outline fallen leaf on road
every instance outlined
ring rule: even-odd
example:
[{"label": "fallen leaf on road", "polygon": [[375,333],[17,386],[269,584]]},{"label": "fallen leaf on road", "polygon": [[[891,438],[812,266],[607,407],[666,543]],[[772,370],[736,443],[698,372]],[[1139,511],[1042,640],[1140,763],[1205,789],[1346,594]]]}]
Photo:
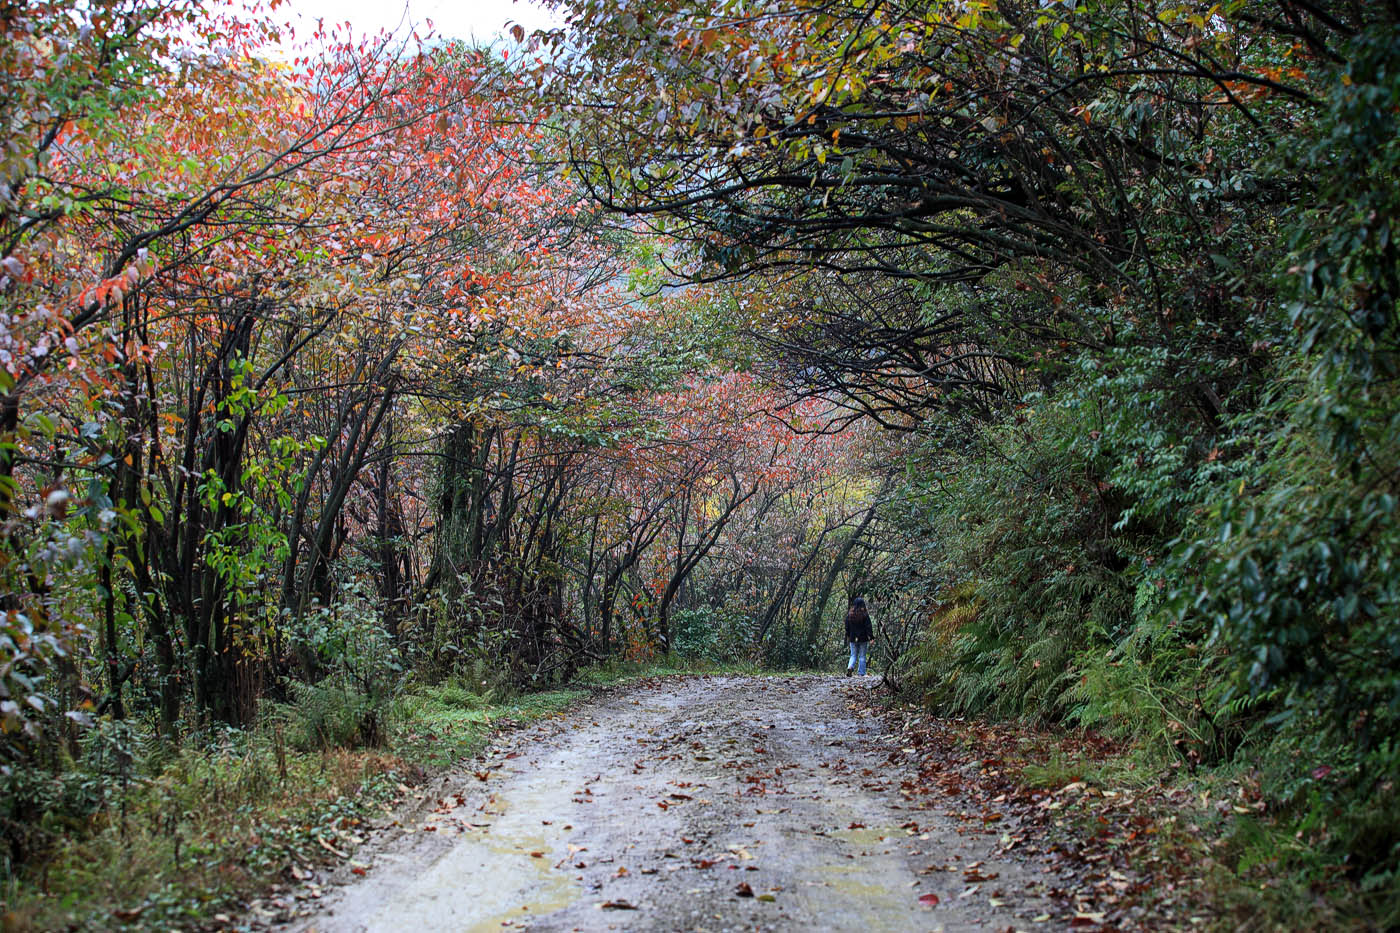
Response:
[{"label": "fallen leaf on road", "polygon": [[624,910],[636,910],[639,908],[626,900],[620,899],[615,900],[610,900],[603,902],[599,905],[599,909]]},{"label": "fallen leaf on road", "polygon": [[740,882],[735,889],[735,893],[738,897],[747,898],[751,898],[755,896],[751,886],[746,882]]},{"label": "fallen leaf on road", "polygon": [[[343,859],[349,856],[345,853],[337,849],[323,837],[317,837],[317,841],[325,850],[338,857]],[[430,827],[424,827],[426,831]],[[434,830],[436,827],[432,827]]]},{"label": "fallen leaf on road", "polygon": [[918,899],[920,903],[930,907],[938,905],[940,903],[940,899],[937,894],[929,893],[920,896]]}]

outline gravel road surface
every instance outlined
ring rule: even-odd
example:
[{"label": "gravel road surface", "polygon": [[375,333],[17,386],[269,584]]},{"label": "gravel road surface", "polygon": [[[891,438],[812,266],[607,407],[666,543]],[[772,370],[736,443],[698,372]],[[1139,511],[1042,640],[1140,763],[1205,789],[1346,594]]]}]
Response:
[{"label": "gravel road surface", "polygon": [[435,785],[411,823],[355,854],[363,876],[326,894],[316,915],[296,921],[298,933],[347,933],[351,931],[790,930],[1046,930],[1036,867],[996,854],[1004,827],[972,828],[906,791],[913,776],[893,736],[852,702],[876,680],[807,674],[796,677],[705,676],[653,681],[595,698],[562,718],[508,735],[481,760]]}]

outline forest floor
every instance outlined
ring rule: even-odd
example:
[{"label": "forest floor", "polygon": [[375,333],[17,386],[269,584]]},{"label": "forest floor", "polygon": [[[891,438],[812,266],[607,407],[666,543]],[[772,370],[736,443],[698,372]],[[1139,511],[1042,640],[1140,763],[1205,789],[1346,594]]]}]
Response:
[{"label": "forest floor", "polygon": [[1133,806],[1119,820],[1118,792],[1093,787],[1069,774],[1036,789],[995,755],[1016,743],[882,705],[877,678],[706,676],[650,680],[602,694],[560,717],[503,736],[483,757],[424,788],[329,878],[311,872],[299,886],[252,905],[248,919],[256,926],[320,933],[386,930],[736,930],[740,929],[1007,930],[1154,928],[1202,923],[1179,908],[1177,924],[1155,914],[1165,904],[1140,897],[1149,887],[1124,857],[1139,832],[1156,832]]}]

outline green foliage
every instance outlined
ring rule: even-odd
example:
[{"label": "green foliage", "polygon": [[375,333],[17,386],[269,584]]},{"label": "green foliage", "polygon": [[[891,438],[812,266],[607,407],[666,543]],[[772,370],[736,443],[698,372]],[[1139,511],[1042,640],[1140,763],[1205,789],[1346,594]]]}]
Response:
[{"label": "green foliage", "polygon": [[[1252,762],[1275,815],[1267,827],[1221,825],[1241,879],[1268,872],[1292,880],[1269,889],[1281,917],[1289,902],[1343,866],[1363,896],[1365,916],[1394,916],[1400,824],[1387,800],[1399,779],[1391,736],[1397,731],[1393,555],[1400,552],[1387,489],[1397,455],[1392,437],[1375,436],[1357,469],[1338,469],[1315,411],[1326,391],[1305,357],[1260,375],[1273,385],[1238,415],[1224,420],[1208,445],[1191,439],[1192,428],[1151,375],[1162,361],[1122,354],[1114,364],[1094,357],[1050,395],[1034,398],[1003,424],[980,429],[960,447],[936,442],[924,455],[935,469],[911,475],[908,494],[927,536],[920,576],[934,581],[932,625],[906,662],[911,686],[944,712],[1068,720],[1132,739],[1147,761],[1233,769]],[[1267,854],[1277,837],[1291,835],[1292,843]]]},{"label": "green foliage", "polygon": [[492,625],[491,620],[499,617],[503,604],[497,594],[479,592],[470,576],[462,573],[451,585],[434,591],[399,633],[398,644],[404,653],[407,667],[423,682],[434,683],[439,681],[481,685],[481,689],[503,696],[513,686],[510,667],[503,659],[508,649],[509,634],[498,625]]},{"label": "green foliage", "polygon": [[1080,652],[1105,652],[1120,635],[1132,595],[1122,575],[1125,545],[1117,536],[1102,536],[1117,516],[1095,463],[1081,458],[1076,445],[1089,431],[1076,408],[1041,399],[1024,408],[1010,424],[980,432],[956,452],[938,445],[937,469],[925,477],[911,478],[910,493],[920,500],[931,541],[920,576],[947,587],[930,632],[916,650],[911,683],[940,708],[956,713],[981,712],[1062,720],[1070,710],[1069,685],[1079,673],[1075,663]]},{"label": "green foliage", "polygon": [[[493,717],[546,715],[573,694],[512,698],[515,686],[563,683],[600,646],[642,656],[663,642],[683,665],[826,665],[829,641],[816,614],[843,585],[861,588],[891,628],[927,628],[892,670],[939,711],[1087,726],[1134,741],[1143,757],[1205,780],[1254,767],[1270,812],[1230,823],[1226,870],[1251,884],[1263,870],[1285,874],[1299,899],[1344,874],[1369,917],[1400,924],[1400,567],[1400,248],[1400,29],[1384,4],[1111,4],[774,5],[579,1],[536,72],[580,176],[667,235],[631,245],[630,297],[517,319],[503,299],[553,302],[524,263],[498,295],[475,257],[406,251],[380,269],[378,234],[341,249],[280,227],[282,212],[321,232],[343,225],[313,205],[258,216],[260,185],[185,191],[144,164],[162,124],[116,119],[164,96],[178,26],[198,11],[183,2],[20,6],[0,50],[0,110],[13,132],[0,146],[0,174],[13,184],[2,289],[40,288],[47,232],[87,217],[154,251],[90,294],[79,281],[56,283],[44,306],[14,297],[16,326],[79,310],[35,356],[0,370],[0,401],[25,401],[0,439],[4,616],[0,623],[0,821],[12,898],[33,859],[96,902],[149,904],[152,923],[184,923],[239,886],[190,865],[225,864],[242,844],[247,879],[269,877],[311,822],[356,819],[396,767],[357,749],[388,749],[440,766],[480,745]],[[797,469],[676,414],[677,395],[714,380],[718,367],[797,391],[753,406],[816,431],[835,423],[799,411],[802,396],[913,435],[902,488],[875,511],[880,542],[841,555],[824,586],[810,586],[806,514],[827,511],[820,542],[845,534],[860,495],[813,469],[810,488],[736,514],[771,533],[725,540],[729,560],[689,564],[661,600],[667,574],[713,506],[708,481]],[[471,319],[429,348],[460,344],[437,380],[420,359],[363,356],[399,319],[373,317],[370,330],[318,324],[311,307],[387,308],[438,277],[389,269],[474,269],[439,299]],[[304,259],[363,253],[374,274],[337,269],[332,290],[303,292],[274,267],[238,267],[234,216],[247,210],[262,249]],[[384,471],[423,436],[422,418],[447,420],[436,479]],[[668,285],[685,273],[710,283],[754,272],[773,275],[749,293],[702,292],[671,307]],[[184,349],[150,348],[141,310],[201,320]],[[262,679],[284,698],[258,730],[211,732],[198,714],[244,722]],[[207,225],[231,249],[216,283],[167,240],[201,242]],[[86,149],[132,156],[133,177],[66,177]],[[38,363],[66,355],[86,392],[30,412],[64,381]],[[1051,758],[1031,777],[1051,785],[1082,773],[1082,762]],[[666,470],[693,454],[729,447],[725,469]],[[401,238],[445,247],[466,230],[430,228]],[[180,721],[177,684],[196,681],[197,711]],[[47,923],[84,923],[63,906],[30,905]],[[325,360],[291,344],[326,327]],[[175,201],[173,218],[141,193],[147,180]],[[871,470],[882,451],[833,466],[831,472]],[[304,423],[332,425],[327,440],[286,433]],[[300,176],[267,168],[273,195]],[[587,674],[601,681],[641,671],[616,665]],[[82,250],[97,228],[53,248]],[[283,359],[257,374],[255,354]],[[237,148],[214,157],[256,164]],[[154,375],[187,369],[188,385]],[[601,260],[597,281],[623,277]]]},{"label": "green foliage", "polygon": [[[0,863],[0,894],[12,919],[42,929],[110,929],[119,924],[115,911],[136,913],[135,928],[162,929],[208,924],[210,916],[284,876],[292,865],[313,865],[327,860],[326,844],[340,851],[353,850],[363,824],[401,796],[404,784],[421,780],[422,768],[448,767],[483,748],[496,721],[526,722],[557,713],[583,696],[580,691],[556,691],[510,700],[474,692],[468,684],[454,681],[397,695],[384,719],[379,750],[355,751],[322,742],[303,752],[292,739],[313,732],[313,724],[295,718],[304,714],[328,720],[365,699],[352,689],[330,703],[330,711],[313,710],[334,689],[326,683],[316,700],[286,705],[256,730],[220,728],[175,746],[131,724],[104,722],[84,737],[77,756],[60,771],[16,768],[0,775],[0,791],[8,805],[0,817],[11,846]],[[25,838],[10,834],[16,816]]]},{"label": "green foliage", "polygon": [[313,684],[292,681],[293,702],[283,711],[288,740],[293,747],[306,751],[346,748],[378,747],[384,744],[388,728],[388,705],[383,698],[365,694],[358,689],[358,684],[344,675],[334,675]]},{"label": "green foliage", "polygon": [[671,650],[682,659],[716,661],[720,659],[721,630],[708,610],[698,609],[681,609],[671,616]]},{"label": "green foliage", "polygon": [[344,583],[336,601],[329,607],[316,607],[288,630],[293,649],[313,681],[289,680],[292,701],[279,712],[293,746],[305,750],[376,747],[388,741],[392,704],[405,685],[406,674],[397,642],[385,629],[372,599],[361,591],[358,581]]},{"label": "green foliage", "polygon": [[[733,609],[701,607],[676,610],[671,617],[671,651],[686,665],[711,665],[724,667],[751,665],[755,655],[756,625],[748,614]],[[782,663],[772,658],[772,644],[766,646],[770,666],[782,668]]]},{"label": "green foliage", "polygon": [[304,667],[312,676],[324,671],[342,677],[366,695],[381,698],[390,697],[402,687],[405,671],[397,639],[385,628],[375,598],[364,590],[365,585],[359,578],[351,578],[339,586],[335,601],[329,606],[318,606],[288,626],[288,637],[294,652],[302,661]]}]

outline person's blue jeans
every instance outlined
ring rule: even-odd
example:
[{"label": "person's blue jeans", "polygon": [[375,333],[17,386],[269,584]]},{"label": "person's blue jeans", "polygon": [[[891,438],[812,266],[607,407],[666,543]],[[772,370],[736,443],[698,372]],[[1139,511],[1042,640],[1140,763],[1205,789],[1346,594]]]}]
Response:
[{"label": "person's blue jeans", "polygon": [[848,670],[856,668],[859,675],[863,676],[866,672],[868,646],[869,642],[850,642],[850,659],[848,665]]}]

